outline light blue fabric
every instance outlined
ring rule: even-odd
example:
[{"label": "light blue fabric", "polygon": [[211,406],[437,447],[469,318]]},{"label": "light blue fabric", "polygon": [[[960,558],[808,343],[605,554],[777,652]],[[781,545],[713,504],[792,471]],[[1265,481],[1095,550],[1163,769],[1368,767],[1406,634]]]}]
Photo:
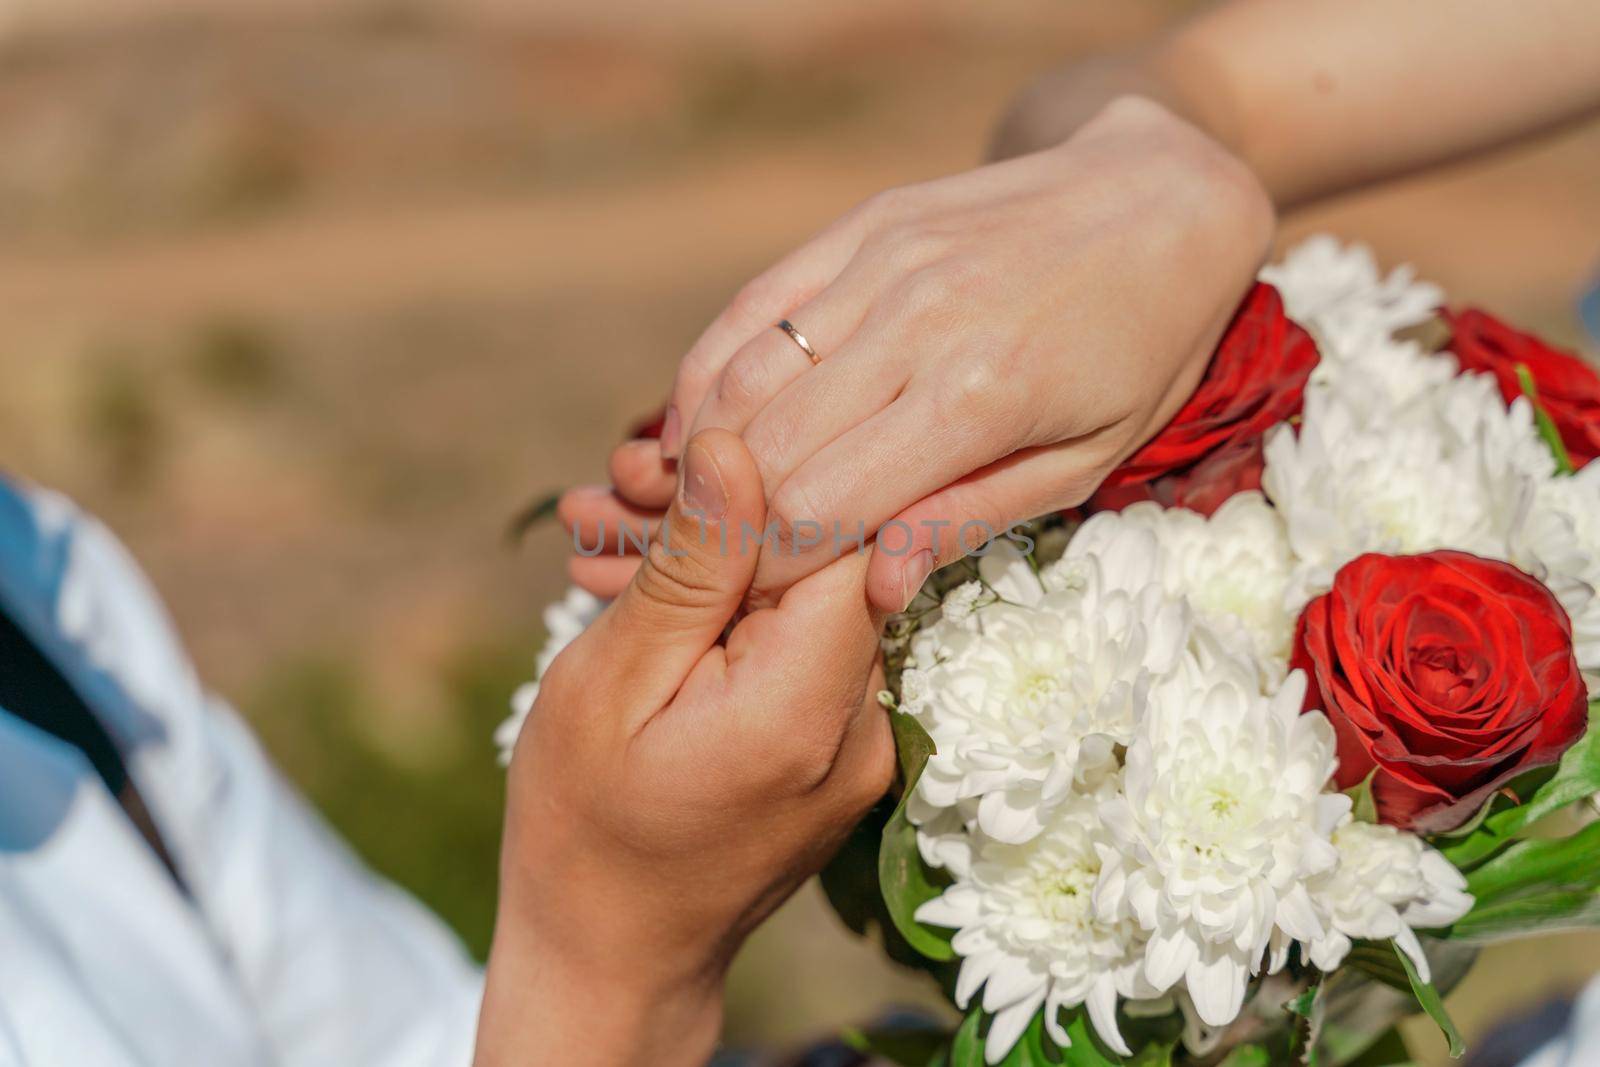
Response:
[{"label": "light blue fabric", "polygon": [[1593,981],[1577,1001],[1565,1032],[1554,1037],[1522,1063],[1521,1067],[1590,1067],[1600,1063],[1600,980]]},{"label": "light blue fabric", "polygon": [[202,688],[156,596],[114,536],[59,495],[0,478],[0,603],[71,682],[113,736],[193,895],[183,897],[80,752],[0,710],[0,1067],[223,1065],[456,1067],[469,1063],[481,978],[447,929],[412,900],[365,869],[277,775],[236,713]]}]

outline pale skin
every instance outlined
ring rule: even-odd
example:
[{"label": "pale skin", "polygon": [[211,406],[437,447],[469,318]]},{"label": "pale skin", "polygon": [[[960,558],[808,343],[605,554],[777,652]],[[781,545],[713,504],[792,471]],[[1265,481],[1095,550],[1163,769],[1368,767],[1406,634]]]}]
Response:
[{"label": "pale skin", "polygon": [[[683,494],[699,500],[713,482],[726,501],[722,523],[805,520],[871,528],[898,516],[925,538],[896,553],[769,552],[574,558],[573,579],[618,603],[553,665],[511,768],[500,905],[479,1033],[478,1063],[702,1064],[715,1047],[726,963],[746,934],[820,865],[893,775],[892,743],[875,703],[875,633],[884,613],[900,609],[928,571],[969,549],[951,531],[974,517],[993,527],[1082,501],[1104,475],[1166,421],[1199,377],[1210,349],[1266,252],[1276,211],[1499,146],[1585,116],[1600,107],[1600,6],[1589,0],[1237,0],[1215,6],[1140,50],[1050,72],[1016,102],[996,133],[994,165],[874,197],[751,282],[682,359],[663,440],[625,444],[611,458],[613,485],[578,488],[562,499],[561,518],[592,545],[602,520],[614,538],[618,520],[684,527]],[[792,318],[824,358],[817,367],[772,323]]]},{"label": "pale skin", "polygon": [[[1585,0],[1426,0],[1398,5],[1380,0],[1241,0],[1212,8],[1142,49],[1052,71],[1018,99],[995,137],[995,154],[1007,161],[874,197],[750,282],[681,360],[662,443],[624,445],[612,459],[613,486],[574,490],[561,515],[592,544],[600,524],[649,516],[672,490],[672,462],[687,428],[720,425],[740,431],[758,457],[777,516],[873,530],[892,517],[909,522],[925,536],[908,550],[876,553],[869,569],[869,594],[882,610],[898,610],[930,561],[944,564],[967,548],[952,532],[971,518],[991,528],[1076,503],[1165,420],[1203,368],[1215,330],[1238,300],[1266,250],[1273,212],[1483,151],[1588,115],[1600,105],[1600,7]],[[796,558],[772,558],[757,575],[758,601],[829,558],[828,542]],[[574,559],[573,579],[603,595],[622,587],[635,559]],[[793,319],[824,358],[817,368],[771,323]],[[924,519],[950,519],[936,547]]]}]

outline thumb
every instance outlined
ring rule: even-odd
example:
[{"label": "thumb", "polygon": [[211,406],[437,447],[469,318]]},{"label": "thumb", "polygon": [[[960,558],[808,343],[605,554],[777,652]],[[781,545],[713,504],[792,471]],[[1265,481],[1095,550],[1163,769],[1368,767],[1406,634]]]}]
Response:
[{"label": "thumb", "polygon": [[637,574],[595,626],[600,632],[591,646],[605,650],[607,674],[629,687],[630,697],[659,708],[668,702],[701,657],[715,644],[741,602],[753,576],[757,554],[744,534],[751,529],[757,545],[765,514],[764,488],[755,461],[739,438],[726,430],[707,430],[691,440],[684,453],[678,490]]},{"label": "thumb", "polygon": [[914,531],[903,549],[897,539],[892,551],[880,541],[872,554],[866,582],[869,600],[881,612],[903,611],[932,571],[957,560],[1019,522],[1081,503],[1096,487],[1104,472],[1102,457],[1072,442],[1020,451],[980,469],[913,504],[894,518]]}]

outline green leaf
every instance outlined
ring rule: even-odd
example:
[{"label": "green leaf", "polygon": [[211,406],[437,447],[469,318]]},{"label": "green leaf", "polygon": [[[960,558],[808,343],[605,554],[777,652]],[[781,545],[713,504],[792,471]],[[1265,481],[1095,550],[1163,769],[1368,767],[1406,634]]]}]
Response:
[{"label": "green leaf", "polygon": [[951,1045],[949,1056],[949,1067],[984,1067],[984,1054],[981,1030],[983,1016],[981,1007],[975,1005],[968,1014],[957,1031]]},{"label": "green leaf", "polygon": [[1071,1044],[1065,1047],[1056,1045],[1044,1024],[1043,1011],[1036,1013],[1022,1035],[1000,1063],[999,1067],[1170,1067],[1174,1043],[1170,1041],[1151,1042],[1130,1058],[1120,1057],[1101,1043],[1089,1023],[1085,1012],[1078,1008],[1063,1020]]},{"label": "green leaf", "polygon": [[1372,795],[1372,784],[1378,768],[1374,768],[1361,782],[1345,791],[1352,801],[1352,816],[1355,821],[1375,824],[1378,820],[1374,799]]},{"label": "green leaf", "polygon": [[1411,990],[1419,1005],[1439,1027],[1448,1041],[1450,1057],[1458,1058],[1465,1053],[1465,1045],[1458,1030],[1448,1014],[1437,990],[1432,984],[1421,979],[1409,957],[1396,945],[1391,946],[1408,979]]},{"label": "green leaf", "polygon": [[1556,462],[1558,475],[1571,475],[1575,470],[1568,452],[1555,424],[1539,399],[1537,387],[1530,370],[1525,364],[1517,363],[1516,373],[1523,392],[1531,404],[1537,429],[1551,450]]},{"label": "green leaf", "polygon": [[877,921],[886,921],[878,881],[878,857],[883,833],[893,808],[889,798],[885,797],[861,819],[818,877],[828,902],[844,924],[857,935],[867,936]]},{"label": "green leaf", "polygon": [[1592,889],[1561,889],[1516,898],[1475,908],[1451,929],[1450,940],[1468,943],[1485,943],[1559,931],[1600,926],[1600,892]]},{"label": "green leaf", "polygon": [[1525,803],[1490,814],[1476,831],[1440,849],[1447,858],[1460,869],[1470,868],[1513,842],[1517,834],[1530,827],[1536,822],[1600,791],[1600,701],[1591,702],[1587,732],[1563,756],[1554,774],[1537,787]]},{"label": "green leaf", "polygon": [[1070,1047],[1059,1048],[1059,1063],[1073,1067],[1170,1067],[1175,1041],[1153,1040],[1139,1047],[1132,1057],[1121,1057],[1103,1045],[1090,1024],[1086,1012],[1081,1008],[1074,1011],[1063,1022],[1071,1042]]},{"label": "green leaf", "polygon": [[1399,965],[1388,942],[1359,941],[1355,943],[1344,961],[1346,966],[1353,967],[1372,979],[1399,991],[1410,993],[1411,984],[1405,969]]},{"label": "green leaf", "polygon": [[1298,1017],[1311,1018],[1320,987],[1312,986],[1285,1003],[1285,1010]]},{"label": "green leaf", "polygon": [[1596,822],[1565,838],[1526,840],[1512,846],[1468,874],[1467,887],[1479,905],[1524,892],[1545,892],[1560,888],[1595,888],[1600,881],[1600,862],[1595,861],[1600,852],[1600,822]]},{"label": "green leaf", "polygon": [[896,746],[904,794],[909,794],[916,784],[927,761],[937,750],[932,738],[914,717],[896,707],[889,710],[891,727]]},{"label": "green leaf", "polygon": [[1567,838],[1525,840],[1501,852],[1468,874],[1468,889],[1475,901],[1473,909],[1449,929],[1450,940],[1483,943],[1514,937],[1600,925],[1600,863],[1595,858],[1600,852],[1600,823],[1593,823]]},{"label": "green leaf", "polygon": [[505,536],[507,543],[514,547],[520,543],[524,537],[531,529],[555,516],[562,493],[558,491],[532,500],[520,510],[508,521]]},{"label": "green leaf", "polygon": [[1126,1067],[1171,1067],[1176,1046],[1175,1043],[1152,1044],[1146,1046],[1136,1053],[1133,1058],[1120,1061]]},{"label": "green leaf", "polygon": [[1217,1067],[1270,1067],[1271,1062],[1269,1053],[1263,1046],[1253,1044],[1238,1047],[1231,1051]]},{"label": "green leaf", "polygon": [[943,871],[931,871],[924,865],[917,844],[916,830],[906,816],[905,805],[929,757],[936,751],[931,738],[912,716],[897,710],[890,710],[890,717],[899,756],[904,789],[901,798],[884,829],[878,853],[878,881],[886,910],[896,930],[914,950],[929,959],[942,962],[953,960],[956,956],[950,944],[954,931],[937,931],[917,922],[914,913],[925,902],[939,896],[951,881]]},{"label": "green leaf", "polygon": [[1048,1036],[1044,1026],[1044,1014],[1041,1010],[1034,1015],[1023,1035],[1001,1063],[1001,1067],[1057,1067],[1065,1062],[1063,1053]]},{"label": "green leaf", "polygon": [[1319,972],[1312,971],[1312,985],[1284,1004],[1285,1010],[1292,1016],[1289,1038],[1289,1051],[1296,1061],[1310,1067],[1318,1067],[1317,1042],[1325,1009],[1323,998],[1324,985]]}]

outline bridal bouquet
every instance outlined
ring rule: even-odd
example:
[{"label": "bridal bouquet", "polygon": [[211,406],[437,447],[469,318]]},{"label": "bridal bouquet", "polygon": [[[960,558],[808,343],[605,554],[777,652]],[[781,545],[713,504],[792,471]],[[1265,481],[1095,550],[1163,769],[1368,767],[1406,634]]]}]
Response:
[{"label": "bridal bouquet", "polygon": [[[953,1031],[850,1032],[854,1046],[905,1065],[1399,1064],[1408,1060],[1392,1023],[1420,1007],[1462,1048],[1440,999],[1486,942],[1600,923],[1600,824],[1585,817],[1600,784],[1600,735],[1586,734],[1600,677],[1600,463],[1600,378],[1579,360],[1476,311],[1445,310],[1442,293],[1401,270],[1382,277],[1367,252],[1321,237],[1264,271],[1224,336],[1196,393],[1168,427],[1115,471],[1081,511],[1014,527],[968,560],[937,573],[884,635],[889,709],[900,753],[902,788],[860,826],[822,880],[836,911],[857,932],[878,934],[894,959],[932,971],[965,1017]],[[594,606],[578,597],[552,613],[557,640],[575,633]]]}]

